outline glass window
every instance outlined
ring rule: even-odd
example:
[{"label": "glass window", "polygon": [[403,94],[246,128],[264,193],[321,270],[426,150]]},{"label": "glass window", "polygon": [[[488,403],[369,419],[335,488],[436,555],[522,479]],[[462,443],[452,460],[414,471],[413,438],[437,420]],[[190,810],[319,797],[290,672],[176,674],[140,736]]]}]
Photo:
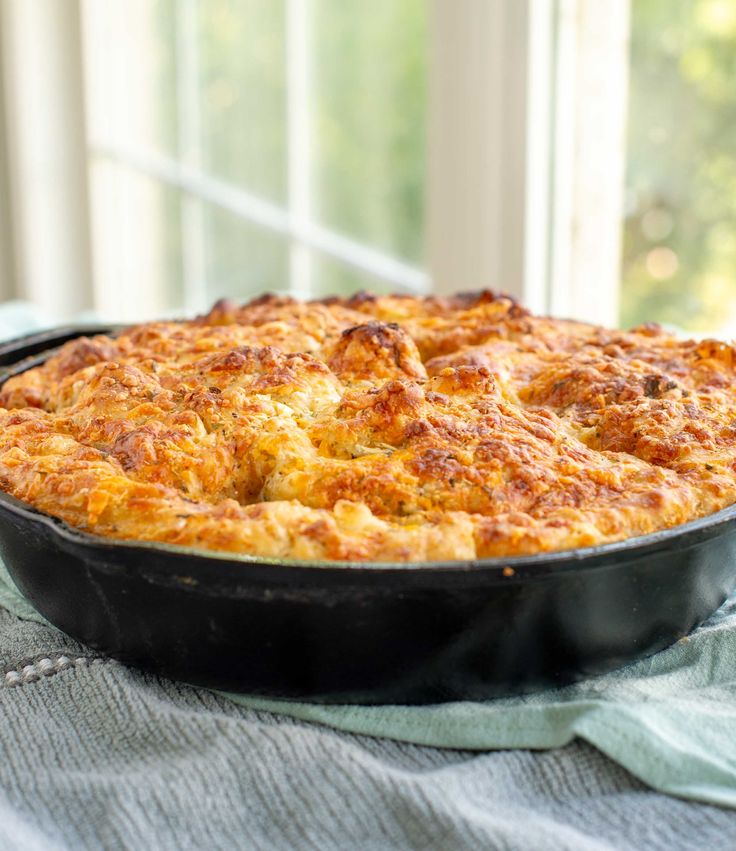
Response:
[{"label": "glass window", "polygon": [[264,0],[198,0],[196,21],[196,52],[191,59],[199,64],[196,96],[198,100],[202,153],[202,165],[205,170],[260,196],[285,204],[287,200],[285,7],[283,3]]},{"label": "glass window", "polygon": [[729,335],[736,333],[736,4],[730,0],[632,0],[630,93],[628,127],[628,160],[623,258],[622,324],[627,327],[653,318],[695,332]]},{"label": "glass window", "polygon": [[361,0],[313,0],[312,40],[314,104],[312,123],[314,208],[320,222],[405,260],[421,263],[424,256],[423,244],[427,78],[427,21],[429,4],[422,0],[374,0],[368,4]]},{"label": "glass window", "polygon": [[348,294],[363,290],[385,294],[395,291],[396,287],[376,276],[355,268],[318,252],[312,252],[311,260],[312,266],[312,294],[314,298],[327,297],[336,294]]},{"label": "glass window", "polygon": [[[242,299],[264,290],[297,291],[302,295],[349,292],[364,284],[391,289],[422,286],[424,220],[427,5],[423,0],[243,0],[85,0],[84,9],[89,122],[95,214],[96,273],[100,283],[147,262],[146,280],[155,293],[144,302],[149,310],[166,305],[197,311],[222,294]],[[113,226],[125,214],[130,254],[116,271]],[[122,199],[119,211],[106,208]]]},{"label": "glass window", "polygon": [[203,306],[210,304],[220,297],[241,298],[245,295],[263,292],[285,293],[289,291],[289,263],[288,244],[284,238],[209,204],[202,203],[201,207],[204,236],[204,292]]},{"label": "glass window", "polygon": [[93,163],[90,178],[92,214],[92,236],[96,274],[95,287],[97,308],[100,314],[116,322],[134,321],[151,316],[170,315],[181,309],[183,280],[180,194],[159,181],[153,180],[121,165],[100,160]]}]

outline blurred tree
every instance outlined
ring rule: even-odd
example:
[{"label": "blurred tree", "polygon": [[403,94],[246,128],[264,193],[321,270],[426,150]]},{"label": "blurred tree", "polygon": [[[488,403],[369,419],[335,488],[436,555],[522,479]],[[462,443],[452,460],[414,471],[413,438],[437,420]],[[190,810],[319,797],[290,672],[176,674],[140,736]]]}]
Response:
[{"label": "blurred tree", "polygon": [[363,0],[315,0],[313,25],[314,93],[315,111],[312,130],[314,141],[314,187],[319,220],[400,258],[421,262],[423,255],[424,198],[427,6],[425,0],[373,0],[367,6]]},{"label": "blurred tree", "polygon": [[626,212],[623,253],[622,324],[627,327],[650,319],[673,324],[693,331],[732,333],[736,330],[736,0],[633,0]]}]

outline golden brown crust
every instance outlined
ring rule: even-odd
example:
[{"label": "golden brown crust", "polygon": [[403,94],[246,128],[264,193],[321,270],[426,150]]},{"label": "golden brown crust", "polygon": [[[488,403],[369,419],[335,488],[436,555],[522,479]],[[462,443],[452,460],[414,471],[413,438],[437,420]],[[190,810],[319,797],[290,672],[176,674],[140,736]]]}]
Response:
[{"label": "golden brown crust", "polygon": [[360,295],[306,303],[269,295],[241,306],[223,300],[194,321],[150,323],[129,329],[114,339],[102,336],[70,342],[45,364],[8,381],[0,392],[0,487],[21,499],[82,529],[113,538],[163,541],[209,549],[283,557],[380,561],[406,561],[508,556],[591,545],[651,532],[711,513],[736,501],[736,396],[733,347],[718,341],[682,341],[651,325],[625,332],[534,316],[507,297],[485,292],[444,298]]}]

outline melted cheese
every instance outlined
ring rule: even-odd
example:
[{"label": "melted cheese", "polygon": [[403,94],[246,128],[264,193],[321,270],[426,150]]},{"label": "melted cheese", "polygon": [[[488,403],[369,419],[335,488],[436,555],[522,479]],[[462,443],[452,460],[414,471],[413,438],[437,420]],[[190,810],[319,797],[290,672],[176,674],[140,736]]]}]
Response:
[{"label": "melted cheese", "polygon": [[717,341],[682,341],[650,325],[625,333],[573,322],[535,317],[506,297],[486,292],[445,299],[366,295],[308,303],[267,296],[241,307],[224,301],[195,321],[144,324],[115,337],[72,340],[45,364],[7,381],[0,393],[0,487],[42,511],[97,535],[275,557],[362,561],[466,559],[527,554],[592,545],[644,534],[714,512],[736,501],[736,391],[733,348]]}]

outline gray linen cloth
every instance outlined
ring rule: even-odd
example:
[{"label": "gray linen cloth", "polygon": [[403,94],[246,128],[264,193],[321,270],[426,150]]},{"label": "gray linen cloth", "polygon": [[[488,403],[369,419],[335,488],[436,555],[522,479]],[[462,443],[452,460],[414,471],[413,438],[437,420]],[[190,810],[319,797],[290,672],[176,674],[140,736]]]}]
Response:
[{"label": "gray linen cloth", "polygon": [[483,753],[424,747],[351,734],[244,707],[216,694],[145,674],[99,656],[52,628],[23,620],[0,608],[0,657],[4,671],[26,675],[6,677],[0,689],[0,848],[17,849],[353,849],[675,849],[736,847],[736,812],[665,796],[650,790],[591,746],[577,742],[563,748],[539,752],[520,750]]}]

